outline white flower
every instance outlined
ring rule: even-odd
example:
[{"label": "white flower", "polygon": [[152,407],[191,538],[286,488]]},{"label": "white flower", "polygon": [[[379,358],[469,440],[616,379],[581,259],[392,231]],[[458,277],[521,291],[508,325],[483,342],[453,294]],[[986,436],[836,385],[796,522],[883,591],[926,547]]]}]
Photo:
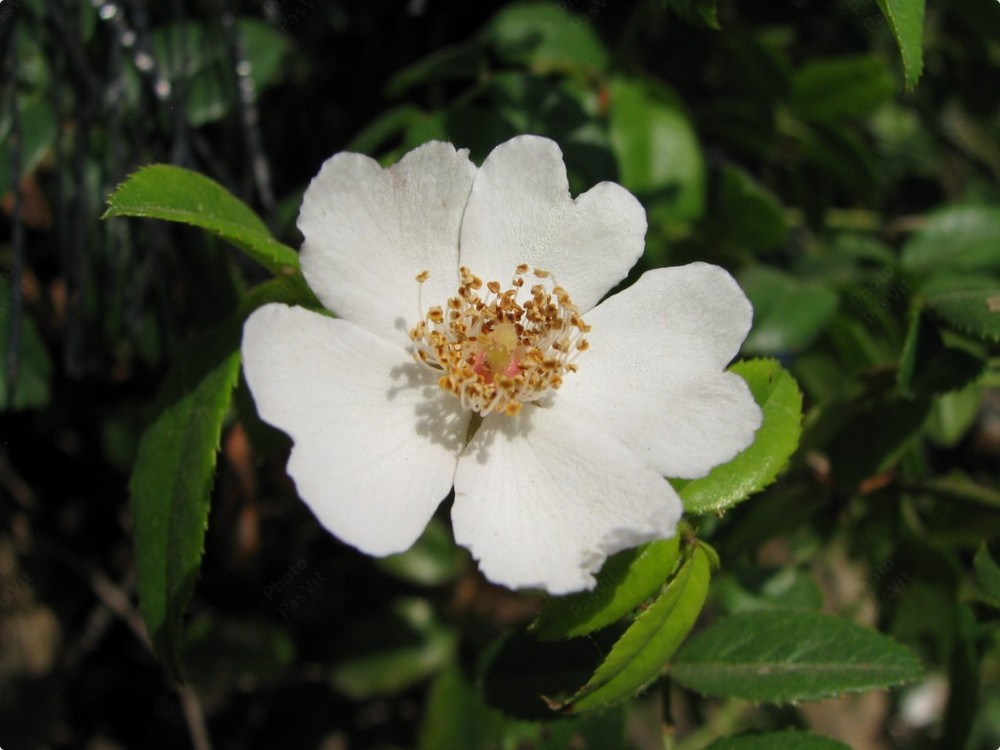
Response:
[{"label": "white flower", "polygon": [[300,261],[309,285],[336,319],[303,309],[271,303],[247,319],[242,347],[246,377],[261,417],[295,440],[287,468],[301,496],[328,530],[366,553],[380,556],[404,550],[416,540],[439,504],[454,486],[453,528],[456,541],[470,549],[487,578],[500,584],[564,593],[592,587],[603,560],[616,551],[673,534],[683,508],[664,476],[698,478],[748,446],[763,417],[743,379],[724,371],[750,329],[752,306],[727,271],[702,263],[648,272],[630,287],[598,305],[643,253],[646,220],[640,203],[620,185],[604,182],[572,200],[560,149],[549,139],[524,135],[498,146],[477,170],[465,151],[441,142],[426,143],[386,170],[366,156],[344,152],[329,159],[306,191],[298,223],[305,238]]}]

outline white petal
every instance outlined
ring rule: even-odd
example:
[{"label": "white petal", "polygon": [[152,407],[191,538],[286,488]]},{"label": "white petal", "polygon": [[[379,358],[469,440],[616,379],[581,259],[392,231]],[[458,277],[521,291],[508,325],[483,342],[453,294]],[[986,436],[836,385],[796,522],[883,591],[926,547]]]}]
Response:
[{"label": "white petal", "polygon": [[475,170],[465,150],[456,151],[449,143],[430,142],[406,154],[397,164],[385,169],[367,156],[343,152],[327,160],[304,194],[298,225],[305,238],[301,254],[303,274],[321,302],[338,315],[401,345],[408,345],[407,330],[418,321],[417,284],[413,278],[425,269],[432,273],[422,292],[427,305],[442,304],[457,288],[459,229]]},{"label": "white petal", "polygon": [[643,252],[646,223],[644,210],[638,200],[622,187],[613,183],[600,183],[574,200],[570,196],[566,171],[558,144],[537,136],[519,136],[495,148],[482,165],[473,185],[462,226],[460,262],[485,281],[497,280],[506,288],[518,264],[524,263],[549,271],[585,312],[625,276]]},{"label": "white petal", "polygon": [[289,434],[295,443],[287,466],[301,498],[308,504],[322,524],[336,536],[369,554],[383,555],[404,550],[418,537],[438,505],[451,489],[457,457],[464,443],[469,416],[456,411],[457,400],[440,391],[428,370],[415,364],[405,350],[347,321],[336,320],[299,308],[273,304],[256,310],[245,323],[242,348],[245,375],[261,418]]},{"label": "white petal", "polygon": [[493,416],[486,418],[458,463],[452,519],[456,541],[470,549],[488,580],[513,588],[542,588],[555,595],[594,587],[594,577],[607,555],[654,539],[672,536],[682,508],[674,489],[639,458],[599,428],[574,416],[557,403],[547,409],[528,404],[517,417]]},{"label": "white petal", "polygon": [[603,302],[585,317],[592,330],[587,336],[591,348],[577,359],[579,371],[566,377],[555,398],[572,403],[580,415],[603,426],[665,476],[692,478],[703,476],[715,465],[729,460],[751,443],[763,417],[743,379],[723,371],[750,330],[753,308],[733,278],[719,267],[697,262],[687,266],[649,271],[629,288]]}]

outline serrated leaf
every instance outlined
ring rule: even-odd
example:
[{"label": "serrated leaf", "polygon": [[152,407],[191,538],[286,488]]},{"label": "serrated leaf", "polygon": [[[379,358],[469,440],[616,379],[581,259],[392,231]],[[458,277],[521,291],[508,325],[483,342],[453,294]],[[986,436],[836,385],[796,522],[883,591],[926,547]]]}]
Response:
[{"label": "serrated leaf", "polygon": [[684,483],[675,482],[687,513],[704,514],[727,509],[773,482],[797,448],[801,432],[802,396],[795,381],[774,359],[757,359],[735,363],[729,370],[745,378],[756,401],[763,411],[763,423],[756,435],[753,444],[729,462],[717,466],[705,477]]},{"label": "serrated leaf", "polygon": [[953,273],[986,271],[993,272],[1000,270],[1000,253],[996,252],[1000,244],[1000,207],[984,205],[962,205],[943,208],[930,215],[922,229],[911,237],[903,248],[901,259],[903,267],[909,271],[919,273],[938,271]]},{"label": "serrated leaf", "polygon": [[687,642],[677,654],[671,669],[673,679],[688,688],[705,695],[737,698],[774,703],[824,699],[846,692],[887,688],[917,679],[922,671],[920,663],[911,652],[891,638],[842,618],[811,612],[756,611],[737,614],[719,621]]},{"label": "serrated leaf", "polygon": [[754,325],[744,344],[744,352],[752,354],[780,354],[805,348],[820,334],[837,310],[838,300],[836,293],[821,282],[804,280],[776,269],[755,265],[739,275],[740,284],[753,304],[754,312]]},{"label": "serrated leaf", "polygon": [[299,267],[297,252],[274,239],[264,223],[249,207],[212,179],[198,173],[171,165],[158,164],[143,168],[130,176],[108,197],[108,208],[103,217],[123,216],[144,217],[184,223],[201,228],[235,246],[276,275],[292,275]]},{"label": "serrated leaf", "polygon": [[153,646],[175,680],[183,679],[180,658],[183,612],[192,594],[200,565],[212,484],[223,421],[239,374],[240,325],[227,321],[184,347],[173,364],[158,400],[155,417],[143,435],[129,483],[139,606]]},{"label": "serrated leaf", "polygon": [[673,569],[679,555],[679,537],[658,541],[620,552],[610,557],[597,575],[597,584],[594,590],[560,597],[553,597],[548,600],[531,627],[539,638],[544,640],[581,636],[616,622],[656,592]]},{"label": "serrated leaf", "polygon": [[958,331],[980,338],[1000,343],[1000,286],[990,290],[974,290],[951,292],[932,295],[926,299],[926,306],[937,317]]},{"label": "serrated leaf", "polygon": [[645,686],[656,677],[687,635],[701,611],[707,594],[712,561],[708,552],[699,544],[660,596],[640,615],[621,637],[584,687],[567,702],[569,711],[578,712],[602,707],[629,697]]},{"label": "serrated leaf", "polygon": [[880,9],[891,27],[901,55],[904,70],[905,86],[906,90],[912,90],[919,79],[923,68],[923,36],[925,0],[877,0]]},{"label": "serrated leaf", "polygon": [[784,730],[786,731],[753,733],[724,738],[717,740],[708,746],[705,750],[851,750],[848,746],[828,738],[796,730]]}]

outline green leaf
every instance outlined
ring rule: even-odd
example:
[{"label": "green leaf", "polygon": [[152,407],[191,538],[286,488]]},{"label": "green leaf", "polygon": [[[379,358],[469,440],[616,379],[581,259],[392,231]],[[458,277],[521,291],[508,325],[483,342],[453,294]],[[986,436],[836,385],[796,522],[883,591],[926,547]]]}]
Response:
[{"label": "green leaf", "polygon": [[49,404],[51,397],[52,361],[45,343],[33,319],[23,308],[18,322],[20,339],[17,355],[18,366],[12,395],[10,389],[8,365],[6,359],[10,350],[10,314],[16,297],[23,293],[15,288],[10,278],[5,274],[0,276],[0,355],[0,411],[17,411],[43,408]]},{"label": "green leaf", "polygon": [[[811,434],[811,441],[825,444],[825,451],[831,462],[833,480],[842,490],[851,491],[865,480],[890,469],[911,442],[918,438],[929,411],[931,402],[929,398],[905,398],[889,395],[873,395],[866,398],[845,402],[835,402],[825,407]],[[832,428],[825,441],[821,429]]]},{"label": "green leaf", "polygon": [[669,89],[654,87],[639,79],[615,78],[610,85],[609,128],[610,140],[619,165],[621,183],[642,198],[649,208],[650,222],[684,222],[699,218],[704,213],[705,193],[705,168],[700,144],[687,116],[678,99]]},{"label": "green leaf", "polygon": [[790,567],[775,569],[754,568],[737,577],[731,573],[720,575],[713,585],[713,596],[729,613],[767,609],[801,609],[818,611],[822,605],[822,593],[814,578],[807,572]]},{"label": "green leaf", "polygon": [[508,61],[526,65],[536,73],[565,72],[578,72],[591,73],[606,70],[608,63],[608,55],[600,39],[586,19],[554,4],[530,2],[510,5],[499,12],[484,30],[484,39],[494,47],[500,56]]},{"label": "green leaf", "polygon": [[955,329],[964,333],[994,342],[1000,342],[1000,284],[996,288],[989,290],[974,290],[951,292],[931,295],[926,300],[927,308],[940,319]]},{"label": "green leaf", "polygon": [[[183,91],[184,106],[183,113],[188,122],[195,127],[219,120],[236,107],[237,102],[231,53],[226,36],[202,22],[188,21],[158,26],[150,36],[152,52],[164,77],[175,87]],[[236,29],[240,37],[244,62],[248,64],[248,75],[256,95],[276,81],[283,72],[282,59],[289,46],[285,36],[270,25],[260,20],[245,17],[237,22]]]},{"label": "green leaf", "polygon": [[901,259],[904,269],[916,273],[925,273],[933,271],[954,272],[1000,271],[1000,253],[996,252],[1000,244],[1000,207],[983,205],[963,205],[943,208],[929,216],[922,229],[911,237],[903,248]]},{"label": "green leaf", "polygon": [[445,525],[440,519],[432,518],[425,530],[417,542],[404,552],[388,556],[375,561],[378,567],[402,580],[425,586],[437,586],[452,580],[462,573],[467,558],[464,552],[455,545]]},{"label": "green leaf", "polygon": [[392,97],[398,97],[414,87],[434,82],[450,80],[475,80],[487,70],[487,62],[484,52],[479,45],[464,43],[436,50],[420,60],[396,73],[386,86],[386,93]]},{"label": "green leaf", "polygon": [[727,165],[721,169],[717,200],[710,213],[710,217],[706,222],[708,231],[719,239],[739,247],[759,252],[781,246],[787,234],[787,226],[782,206],[778,198],[743,170]]},{"label": "green leaf", "polygon": [[677,682],[704,695],[739,698],[774,703],[821,699],[847,692],[887,688],[914,680],[921,675],[921,665],[913,654],[891,638],[844,619],[814,612],[757,611],[737,614],[719,621],[687,642],[675,658],[670,674]]},{"label": "green leaf", "polygon": [[584,687],[567,702],[569,711],[576,712],[602,707],[629,697],[641,689],[658,676],[667,660],[672,656],[693,626],[703,606],[708,590],[713,557],[699,544],[660,596],[641,613],[621,637]]},{"label": "green leaf", "polygon": [[[620,707],[573,718],[561,718],[555,721],[539,722],[520,721],[508,723],[501,747],[507,750],[569,750],[588,748],[596,750],[634,750],[634,745],[626,739],[626,713]],[[469,750],[482,750],[482,746],[470,746]]]},{"label": "green leaf", "polygon": [[705,750],[851,750],[848,746],[834,740],[816,735],[796,730],[786,730],[784,731],[753,733],[724,738],[717,740],[708,746]]},{"label": "green leaf", "polygon": [[[18,97],[17,101],[19,124],[19,136],[21,140],[21,173],[19,179],[34,172],[50,151],[57,134],[57,126],[55,117],[48,102],[40,97]],[[0,153],[0,191],[6,193],[12,184],[10,157],[12,149],[4,148]],[[8,144],[12,122],[11,116],[6,113],[0,117],[0,141]]]},{"label": "green leaf", "polygon": [[880,59],[872,55],[818,60],[806,64],[793,75],[791,103],[795,111],[806,120],[831,123],[854,117],[861,117],[869,114],[891,97],[894,87],[891,76]]},{"label": "green leaf", "polygon": [[988,596],[994,605],[1000,607],[1000,567],[993,558],[988,547],[984,541],[974,557],[974,565],[976,576],[976,581],[981,590]]},{"label": "green leaf", "polygon": [[299,267],[297,252],[274,239],[261,219],[245,204],[216,182],[198,173],[175,166],[159,164],[146,167],[133,174],[110,195],[104,217],[121,216],[147,217],[189,224],[203,229],[235,246],[276,275],[292,275]]},{"label": "green leaf", "polygon": [[228,320],[187,345],[176,358],[159,398],[154,420],[143,436],[129,483],[139,606],[153,645],[174,679],[182,679],[180,654],[183,613],[193,591],[201,560],[212,484],[223,421],[239,374],[240,326]]},{"label": "green leaf", "polygon": [[964,349],[946,345],[936,325],[927,319],[919,305],[915,305],[911,315],[910,324],[901,356],[897,379],[901,391],[906,395],[929,395],[957,390],[969,384],[981,374],[985,365],[983,359]]},{"label": "green leaf", "polygon": [[744,352],[752,354],[779,354],[804,349],[822,332],[837,310],[838,300],[836,293],[821,282],[802,280],[784,272],[755,264],[739,275],[740,284],[753,304],[754,312],[754,325],[744,345]]},{"label": "green leaf", "polygon": [[675,482],[687,513],[702,514],[717,512],[729,508],[773,482],[797,448],[801,432],[802,396],[795,381],[774,359],[757,359],[735,363],[729,370],[744,378],[763,412],[763,423],[757,433],[753,444],[729,462],[716,467],[705,477],[687,482]]},{"label": "green leaf", "polygon": [[978,414],[983,392],[982,386],[974,383],[961,390],[943,394],[934,400],[926,427],[926,434],[929,440],[939,447],[951,448],[958,444],[974,423]]},{"label": "green leaf", "polygon": [[502,713],[487,706],[481,699],[474,688],[463,677],[457,666],[450,666],[434,680],[427,702],[419,738],[418,750],[441,750],[446,747],[460,750],[496,747],[503,734],[504,718]]},{"label": "green leaf", "polygon": [[610,557],[597,575],[597,584],[594,590],[548,599],[531,627],[542,640],[581,636],[616,622],[658,591],[673,569],[679,556],[679,537],[669,539],[658,541],[620,552]]},{"label": "green leaf", "polygon": [[267,620],[223,618],[203,614],[192,622],[186,633],[184,651],[184,662],[188,667],[190,681],[201,690],[223,694],[243,680],[252,679],[255,685],[260,686],[281,678],[295,659],[295,643],[287,631]]},{"label": "green leaf", "polygon": [[489,704],[502,710],[508,716],[529,719],[553,719],[553,711],[561,706],[561,700],[575,694],[580,686],[594,673],[604,655],[613,645],[614,632],[611,627],[585,637],[554,641],[540,641],[530,632],[511,632],[501,637],[486,650],[480,662],[480,682],[484,696]]},{"label": "green leaf", "polygon": [[394,602],[391,613],[385,616],[357,623],[354,629],[344,636],[343,642],[351,655],[334,666],[331,675],[331,683],[340,692],[355,700],[361,700],[400,692],[440,670],[452,660],[456,645],[456,637],[452,630],[437,620],[428,601],[418,598],[404,598]]},{"label": "green leaf", "polygon": [[719,29],[717,17],[717,0],[664,0],[664,4],[680,16],[692,22],[699,22],[710,28]]},{"label": "green leaf", "polygon": [[911,90],[915,87],[923,69],[923,36],[925,0],[877,0],[879,7],[890,25],[899,48],[903,64],[906,90]]}]

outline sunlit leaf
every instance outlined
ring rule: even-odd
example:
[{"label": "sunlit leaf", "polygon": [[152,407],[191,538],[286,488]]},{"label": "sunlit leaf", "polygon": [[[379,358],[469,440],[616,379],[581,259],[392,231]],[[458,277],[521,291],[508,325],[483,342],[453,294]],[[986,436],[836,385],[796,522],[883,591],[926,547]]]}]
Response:
[{"label": "sunlit leaf", "polygon": [[531,627],[540,639],[546,639],[581,636],[616,622],[658,591],[673,569],[679,555],[679,537],[654,542],[617,553],[607,560],[596,577],[597,585],[593,590],[549,599]]},{"label": "sunlit leaf", "polygon": [[926,0],[877,0],[880,9],[891,27],[902,57],[906,89],[912,90],[921,76],[923,65],[923,47],[924,17]]},{"label": "sunlit leaf", "polygon": [[764,420],[755,437],[753,444],[729,462],[717,466],[705,477],[687,482],[675,482],[688,513],[699,514],[715,512],[731,507],[773,482],[797,448],[801,432],[802,396],[795,381],[776,360],[759,359],[735,363],[729,370],[745,378],[764,415]]},{"label": "sunlit leaf", "polygon": [[289,275],[298,270],[298,255],[294,250],[274,239],[261,219],[245,204],[216,182],[196,172],[169,165],[160,164],[146,167],[133,174],[109,196],[105,217],[126,216],[154,218],[189,224],[203,229],[230,243],[274,273]]},{"label": "sunlit leaf", "polygon": [[576,712],[589,710],[617,702],[634,694],[658,676],[667,660],[672,656],[693,626],[703,606],[707,594],[713,557],[699,544],[661,595],[643,611],[621,637],[587,683],[568,703],[568,710]]}]

